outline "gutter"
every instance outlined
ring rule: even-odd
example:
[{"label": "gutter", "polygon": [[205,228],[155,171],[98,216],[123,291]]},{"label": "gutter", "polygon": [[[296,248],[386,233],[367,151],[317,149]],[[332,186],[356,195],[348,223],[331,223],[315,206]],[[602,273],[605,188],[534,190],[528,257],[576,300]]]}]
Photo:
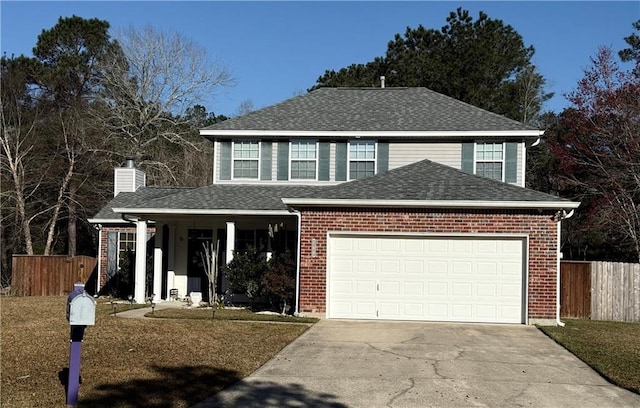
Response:
[{"label": "gutter", "polygon": [[409,207],[418,208],[456,208],[479,209],[488,209],[492,208],[509,209],[576,209],[580,204],[579,202],[565,201],[485,201],[463,200],[377,200],[355,199],[327,199],[305,198],[282,198],[282,201],[289,206],[310,206],[333,207],[364,207],[387,208],[405,208]]},{"label": "gutter", "polygon": [[309,131],[287,130],[269,130],[255,129],[231,130],[201,129],[199,133],[204,137],[248,137],[252,138],[269,137],[287,138],[294,137],[348,138],[383,138],[396,139],[419,138],[445,139],[450,138],[477,138],[488,137],[513,139],[528,138],[540,138],[545,132],[537,129],[527,130],[475,131],[389,131],[344,130],[342,131],[330,130],[315,130]]},{"label": "gutter", "polygon": [[178,209],[156,208],[112,208],[113,212],[121,214],[156,215],[255,215],[290,215],[290,212],[286,210],[263,210],[259,209],[245,210],[221,209]]}]

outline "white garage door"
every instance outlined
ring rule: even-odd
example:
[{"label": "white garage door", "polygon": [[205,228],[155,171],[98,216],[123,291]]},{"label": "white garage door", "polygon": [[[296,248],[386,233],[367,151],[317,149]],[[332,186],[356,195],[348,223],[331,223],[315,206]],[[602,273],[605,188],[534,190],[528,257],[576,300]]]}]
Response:
[{"label": "white garage door", "polygon": [[430,237],[391,237],[346,235],[329,237],[328,284],[328,318],[335,318],[479,322],[524,323],[523,268],[523,239],[498,238]]}]

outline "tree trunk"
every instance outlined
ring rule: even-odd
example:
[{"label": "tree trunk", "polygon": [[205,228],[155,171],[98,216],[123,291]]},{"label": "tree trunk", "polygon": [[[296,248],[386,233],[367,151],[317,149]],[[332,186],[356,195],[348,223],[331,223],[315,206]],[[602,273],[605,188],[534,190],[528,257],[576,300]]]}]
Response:
[{"label": "tree trunk", "polygon": [[67,226],[68,238],[68,256],[75,256],[77,251],[77,204],[75,198],[75,187],[71,186],[69,190],[68,207],[68,222]]}]

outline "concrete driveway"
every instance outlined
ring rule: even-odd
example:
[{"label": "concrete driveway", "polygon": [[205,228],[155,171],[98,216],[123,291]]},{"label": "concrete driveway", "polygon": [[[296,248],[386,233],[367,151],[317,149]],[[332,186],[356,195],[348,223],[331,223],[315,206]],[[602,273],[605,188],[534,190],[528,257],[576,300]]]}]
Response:
[{"label": "concrete driveway", "polygon": [[640,396],[612,385],[585,364],[533,327],[525,326],[322,320],[250,376],[196,406],[198,408],[215,407],[518,407],[640,407]]}]

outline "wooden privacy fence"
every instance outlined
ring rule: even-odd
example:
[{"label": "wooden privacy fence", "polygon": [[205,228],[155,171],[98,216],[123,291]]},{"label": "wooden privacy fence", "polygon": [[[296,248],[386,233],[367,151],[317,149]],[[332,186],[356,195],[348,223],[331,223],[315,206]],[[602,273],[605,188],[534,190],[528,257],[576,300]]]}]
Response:
[{"label": "wooden privacy fence", "polygon": [[87,283],[97,263],[96,259],[88,256],[64,256],[14,255],[12,259],[12,279],[11,290],[12,294],[20,296],[54,296],[66,294],[73,290],[73,284],[77,282]]},{"label": "wooden privacy fence", "polygon": [[640,264],[609,262],[586,262],[564,261],[561,264],[561,278],[560,287],[561,317],[574,318],[589,318],[593,320],[606,320],[632,322],[640,322]]}]

